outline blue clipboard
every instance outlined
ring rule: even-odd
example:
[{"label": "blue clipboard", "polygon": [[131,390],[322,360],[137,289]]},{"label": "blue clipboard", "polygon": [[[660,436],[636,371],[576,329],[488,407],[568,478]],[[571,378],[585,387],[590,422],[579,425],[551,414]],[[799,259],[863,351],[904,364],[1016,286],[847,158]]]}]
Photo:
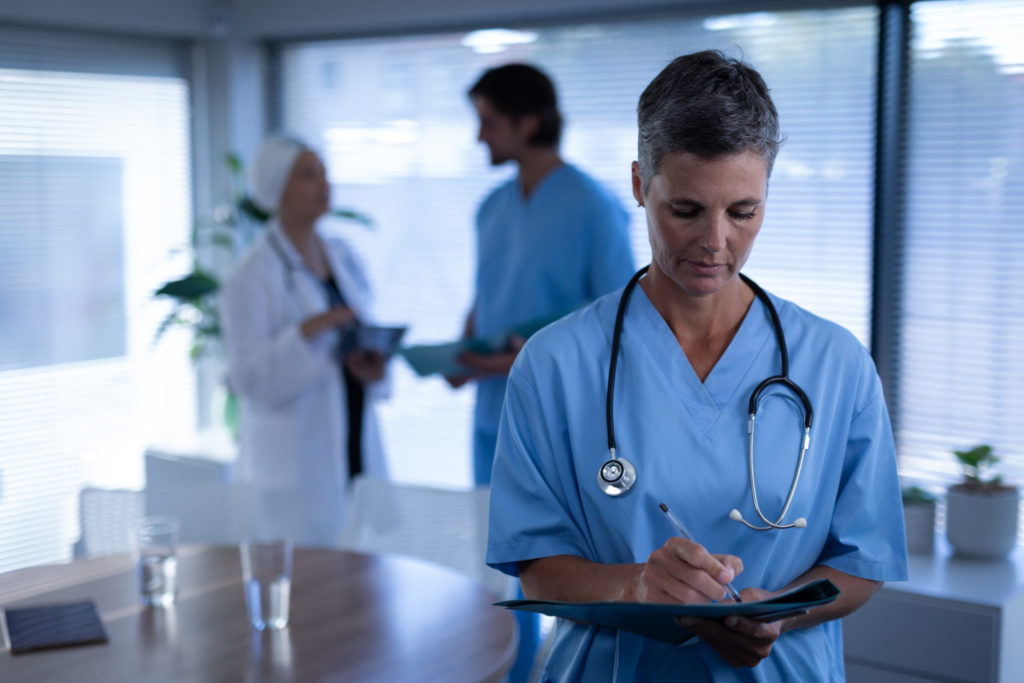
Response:
[{"label": "blue clipboard", "polygon": [[469,372],[468,368],[459,364],[456,359],[464,351],[474,351],[480,353],[492,352],[489,346],[482,344],[477,344],[470,340],[461,340],[453,342],[439,344],[410,346],[400,349],[399,352],[419,376],[424,377],[432,375],[455,376]]},{"label": "blue clipboard", "polygon": [[507,331],[488,338],[463,339],[444,343],[415,345],[402,348],[399,352],[419,376],[424,377],[432,375],[455,376],[466,373],[470,369],[457,363],[457,358],[462,352],[467,351],[483,354],[497,353],[505,350],[512,335],[528,338],[547,325],[572,312],[575,309],[567,309],[552,316],[546,316],[525,322]]},{"label": "blue clipboard", "polygon": [[391,356],[399,350],[399,343],[407,330],[407,326],[386,326],[368,325],[358,322],[342,330],[342,337],[339,347],[339,354],[344,355],[353,350],[359,350],[376,351],[386,358]]},{"label": "blue clipboard", "polygon": [[674,621],[675,616],[688,616],[708,618],[724,618],[733,614],[766,621],[772,621],[807,612],[811,608],[830,603],[838,597],[840,590],[829,579],[818,579],[762,601],[737,603],[698,603],[676,604],[616,602],[569,602],[534,600],[512,600],[494,603],[509,609],[539,613],[627,631],[667,643],[681,644],[694,636]]}]

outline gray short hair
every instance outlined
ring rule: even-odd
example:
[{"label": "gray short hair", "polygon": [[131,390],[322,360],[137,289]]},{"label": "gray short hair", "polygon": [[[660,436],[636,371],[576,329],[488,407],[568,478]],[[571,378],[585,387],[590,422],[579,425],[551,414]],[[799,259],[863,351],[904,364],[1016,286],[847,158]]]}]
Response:
[{"label": "gray short hair", "polygon": [[638,163],[643,192],[647,191],[651,179],[659,172],[662,159],[672,152],[685,151],[707,160],[752,150],[764,158],[769,176],[781,143],[777,111],[770,97],[768,88],[760,74],[753,68],[716,50],[707,50],[675,58],[655,77],[641,95],[638,105]]}]

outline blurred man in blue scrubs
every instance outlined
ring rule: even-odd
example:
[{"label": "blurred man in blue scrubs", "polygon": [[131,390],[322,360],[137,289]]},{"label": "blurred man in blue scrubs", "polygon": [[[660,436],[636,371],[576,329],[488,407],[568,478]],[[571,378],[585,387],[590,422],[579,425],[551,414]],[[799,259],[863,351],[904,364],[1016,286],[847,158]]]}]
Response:
[{"label": "blurred man in blue scrubs", "polygon": [[492,165],[514,162],[519,167],[517,176],[496,188],[481,204],[476,217],[477,243],[476,296],[465,327],[466,338],[492,339],[508,333],[507,349],[497,354],[465,353],[459,361],[474,371],[469,375],[451,379],[456,386],[471,378],[478,381],[474,426],[474,480],[479,484],[489,484],[499,420],[508,372],[524,340],[516,331],[551,321],[625,284],[635,267],[628,234],[629,217],[619,201],[598,182],[561,158],[558,149],[563,125],[555,89],[547,75],[527,64],[510,64],[486,71],[468,92],[480,120],[479,140],[488,146]]},{"label": "blurred man in blue scrubs", "polygon": [[[619,201],[595,180],[561,158],[558,149],[563,125],[554,85],[543,72],[526,64],[511,64],[487,70],[468,92],[480,120],[478,139],[488,146],[492,165],[515,162],[519,174],[491,192],[481,204],[476,217],[477,245],[476,295],[466,322],[465,337],[491,340],[508,335],[504,351],[491,354],[464,353],[458,360],[472,372],[448,379],[454,387],[476,379],[477,391],[474,421],[474,478],[477,484],[489,484],[507,376],[527,332],[625,285],[635,267],[628,234],[629,216]],[[536,646],[535,616],[521,619],[520,656],[511,672],[511,681],[526,680]]]}]

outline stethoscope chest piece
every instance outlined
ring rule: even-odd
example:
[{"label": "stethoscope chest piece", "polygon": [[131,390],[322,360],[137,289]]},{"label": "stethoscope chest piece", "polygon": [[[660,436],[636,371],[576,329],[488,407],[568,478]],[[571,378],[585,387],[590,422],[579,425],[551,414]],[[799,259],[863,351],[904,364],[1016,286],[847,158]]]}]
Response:
[{"label": "stethoscope chest piece", "polygon": [[603,493],[613,497],[621,495],[631,489],[636,480],[636,471],[633,465],[627,459],[612,457],[601,465],[597,478],[599,487]]}]

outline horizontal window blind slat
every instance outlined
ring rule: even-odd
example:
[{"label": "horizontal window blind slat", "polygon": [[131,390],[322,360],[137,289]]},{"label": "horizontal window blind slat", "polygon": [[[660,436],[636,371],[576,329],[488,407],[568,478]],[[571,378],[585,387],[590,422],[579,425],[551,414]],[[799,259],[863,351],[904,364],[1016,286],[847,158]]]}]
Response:
[{"label": "horizontal window blind slat", "polygon": [[910,99],[908,127],[907,258],[903,273],[905,322],[902,328],[898,436],[903,474],[940,487],[961,477],[951,451],[987,442],[1002,459],[999,468],[1008,480],[1024,486],[1024,422],[1019,418],[1024,400],[1024,348],[1019,341],[1024,330],[1024,301],[1014,293],[1023,277],[1015,274],[1024,254],[1024,232],[1018,228],[1024,204],[1024,104],[1024,56],[1017,31],[1006,29],[1024,25],[1024,1],[936,1],[911,4]]},{"label": "horizontal window blind slat", "polygon": [[0,571],[67,559],[78,531],[78,493],[83,484],[112,487],[142,487],[142,453],[149,442],[168,438],[195,423],[195,396],[186,335],[172,335],[157,348],[152,344],[156,327],[169,308],[151,299],[174,247],[187,243],[191,220],[189,150],[189,95],[181,46],[171,42],[84,36],[1,26],[0,31],[0,273],[0,487]]}]

